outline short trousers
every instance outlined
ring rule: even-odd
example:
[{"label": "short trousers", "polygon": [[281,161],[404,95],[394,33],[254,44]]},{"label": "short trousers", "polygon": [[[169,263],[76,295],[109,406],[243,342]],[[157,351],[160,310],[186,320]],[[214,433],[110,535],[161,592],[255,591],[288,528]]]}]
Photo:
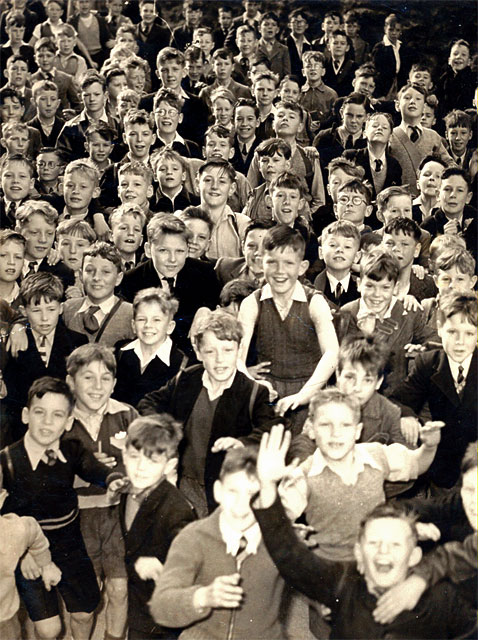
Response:
[{"label": "short trousers", "polygon": [[81,530],[88,554],[93,564],[97,576],[101,578],[127,578],[125,563],[125,547],[120,525],[118,506],[110,507],[95,507],[80,510]]}]

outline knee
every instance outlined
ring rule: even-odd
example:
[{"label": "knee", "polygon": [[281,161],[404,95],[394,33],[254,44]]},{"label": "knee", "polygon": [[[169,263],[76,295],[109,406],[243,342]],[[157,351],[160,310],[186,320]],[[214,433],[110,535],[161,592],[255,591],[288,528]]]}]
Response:
[{"label": "knee", "polygon": [[59,616],[55,616],[55,617],[47,619],[34,622],[35,631],[39,640],[54,640],[60,635],[61,631],[61,622]]},{"label": "knee", "polygon": [[127,578],[114,578],[112,579],[106,579],[106,591],[108,598],[112,604],[121,603],[125,602],[127,598]]},{"label": "knee", "polygon": [[71,618],[75,623],[80,625],[89,623],[92,619],[94,614],[94,612],[89,613],[85,612],[73,612],[70,614]]}]

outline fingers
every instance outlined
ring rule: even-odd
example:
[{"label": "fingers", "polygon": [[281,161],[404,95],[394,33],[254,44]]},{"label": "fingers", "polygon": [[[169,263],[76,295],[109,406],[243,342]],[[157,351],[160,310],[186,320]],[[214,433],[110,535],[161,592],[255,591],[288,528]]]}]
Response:
[{"label": "fingers", "polygon": [[221,607],[234,608],[239,606],[243,597],[243,589],[239,586],[240,574],[234,574],[227,576],[220,576],[214,580],[212,586],[213,594],[213,598],[216,603],[212,606]]}]

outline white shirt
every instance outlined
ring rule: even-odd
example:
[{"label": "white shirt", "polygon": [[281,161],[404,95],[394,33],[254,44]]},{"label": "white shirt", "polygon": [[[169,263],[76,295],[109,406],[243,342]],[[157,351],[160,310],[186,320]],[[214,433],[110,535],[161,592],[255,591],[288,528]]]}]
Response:
[{"label": "white shirt", "polygon": [[409,138],[412,131],[411,127],[412,128],[413,127],[418,130],[420,138],[423,134],[423,127],[419,124],[412,125],[408,124],[403,121],[402,121],[399,126],[398,128],[401,128]]},{"label": "white shirt", "polygon": [[[360,297],[359,308],[357,315],[357,319],[359,319],[368,316],[373,315],[377,317],[373,312],[369,310],[364,301],[362,297],[361,299]],[[397,296],[392,296],[391,302],[388,308],[381,318],[383,320],[391,317],[392,311],[397,301]]]},{"label": "white shirt", "polygon": [[76,405],[73,409],[72,416],[81,422],[92,439],[95,441],[97,440],[103,419],[105,414],[113,414],[122,412],[129,408],[129,406],[112,398],[109,398],[106,404],[96,412],[91,414],[81,410]]},{"label": "white shirt", "polygon": [[94,314],[94,316],[100,325],[104,319],[110,312],[118,300],[114,294],[99,304],[98,305],[93,302],[86,296],[83,303],[77,313],[82,313],[87,311],[90,307],[94,306],[98,306],[99,310]]},{"label": "white shirt", "polygon": [[[33,336],[38,350],[40,350],[40,348],[45,351],[46,355],[46,365],[48,365],[55,336],[56,326],[50,333],[45,336],[40,335],[39,333],[32,329]],[[46,338],[44,347],[40,347],[43,337]]]},{"label": "white shirt", "polygon": [[147,356],[143,353],[139,339],[133,341],[127,345],[121,348],[121,351],[133,350],[140,362],[141,372],[143,373],[149,363],[157,357],[165,364],[168,366],[170,365],[170,357],[173,344],[171,338],[168,336],[158,348],[151,355]]},{"label": "white shirt", "polygon": [[30,262],[37,262],[37,263],[34,267],[34,272],[37,273],[41,264],[42,260],[37,260],[29,261],[25,259],[24,262],[22,270],[22,276],[24,277],[29,273],[30,269]]},{"label": "white shirt", "polygon": [[213,401],[222,395],[224,391],[232,386],[234,379],[236,375],[236,369],[233,374],[225,381],[221,384],[217,390],[214,390],[211,380],[207,371],[204,371],[202,377],[202,384],[206,389],[208,393],[209,400]]},{"label": "white shirt", "polygon": [[463,366],[463,375],[466,380],[472,360],[473,354],[469,355],[463,362],[459,363],[455,362],[451,358],[447,356],[450,368],[455,384],[457,383],[459,373],[458,368]]},{"label": "white shirt", "polygon": [[381,171],[387,170],[386,169],[387,165],[386,164],[386,156],[385,149],[381,156],[374,156],[371,151],[369,151],[369,155],[370,165],[372,172],[376,172],[375,169],[375,162],[376,160],[380,160],[382,162],[382,166]]},{"label": "white shirt", "polygon": [[384,45],[392,47],[396,63],[396,73],[398,74],[400,70],[401,61],[400,60],[399,50],[401,45],[401,41],[399,40],[394,44],[391,42],[387,35],[384,35],[383,40]]},{"label": "white shirt", "polygon": [[351,273],[349,272],[343,279],[339,280],[334,276],[326,271],[326,277],[328,278],[330,285],[332,291],[336,294],[337,285],[340,283],[344,291],[347,292],[350,283]]},{"label": "white shirt", "polygon": [[170,142],[166,142],[161,136],[158,132],[157,134],[157,138],[166,146],[170,146],[175,143],[173,142],[178,142],[182,144],[183,145],[185,145],[185,141],[183,137],[179,135],[177,131],[176,131],[174,139]]},{"label": "white shirt", "polygon": [[62,463],[66,463],[66,459],[60,449],[60,441],[59,437],[56,441],[46,446],[39,445],[32,437],[28,430],[24,437],[24,444],[33,472],[37,469],[38,465],[41,460],[47,463],[47,457],[44,453],[48,450],[54,450],[58,458]]},{"label": "white shirt", "polygon": [[267,283],[264,285],[261,291],[260,301],[272,298],[274,303],[281,318],[283,320],[286,318],[289,312],[292,305],[293,301],[303,302],[307,302],[307,297],[304,289],[302,285],[299,281],[296,281],[292,294],[289,300],[289,304],[287,309],[279,307],[273,297],[273,294],[270,285]]},{"label": "white shirt", "polygon": [[3,298],[6,302],[10,304],[18,297],[20,290],[19,286],[17,282],[14,282],[14,285],[12,290],[10,294]]},{"label": "white shirt", "polygon": [[262,538],[261,531],[258,523],[255,523],[245,531],[241,532],[231,528],[221,512],[219,519],[219,527],[222,538],[226,545],[226,553],[236,556],[238,552],[242,536],[246,539],[247,543],[245,551],[248,555],[255,555]]}]

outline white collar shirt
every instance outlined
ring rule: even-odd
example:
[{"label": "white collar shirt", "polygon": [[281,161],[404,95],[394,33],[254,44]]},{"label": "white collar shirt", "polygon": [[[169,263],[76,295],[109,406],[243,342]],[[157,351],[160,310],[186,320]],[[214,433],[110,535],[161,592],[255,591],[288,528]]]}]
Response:
[{"label": "white collar shirt", "polygon": [[171,338],[168,336],[158,348],[151,355],[145,356],[142,350],[140,342],[138,338],[122,348],[121,351],[133,350],[140,362],[141,372],[144,372],[149,363],[153,361],[157,356],[165,365],[170,366],[170,357],[173,344]]},{"label": "white collar shirt", "polygon": [[56,453],[57,459],[66,464],[66,459],[60,448],[60,440],[59,438],[54,442],[47,446],[43,446],[35,442],[28,431],[27,432],[24,437],[24,444],[33,472],[37,469],[38,465],[41,460],[47,463],[47,458],[45,452],[48,450],[52,450]]},{"label": "white collar shirt", "polygon": [[243,532],[237,531],[231,527],[223,516],[223,514],[220,514],[219,519],[219,526],[221,537],[226,545],[226,552],[234,557],[237,556],[240,546],[241,538],[245,538],[247,542],[245,550],[247,555],[255,555],[262,539],[261,531],[258,523],[254,523],[253,525]]}]

